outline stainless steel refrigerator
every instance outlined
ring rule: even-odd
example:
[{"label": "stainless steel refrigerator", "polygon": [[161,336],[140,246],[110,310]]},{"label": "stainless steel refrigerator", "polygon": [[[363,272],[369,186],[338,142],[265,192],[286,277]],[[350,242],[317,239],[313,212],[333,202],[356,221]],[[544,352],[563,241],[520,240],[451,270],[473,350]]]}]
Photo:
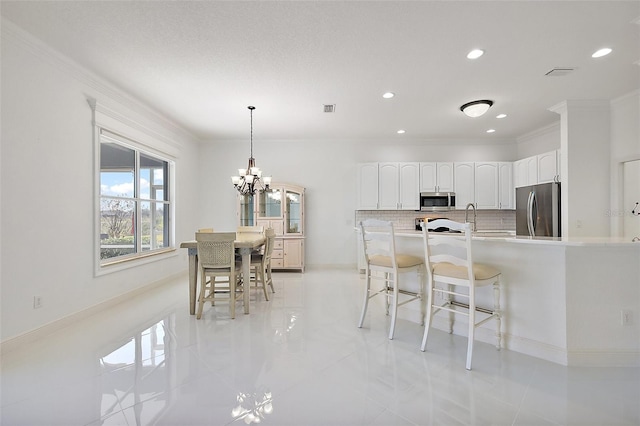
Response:
[{"label": "stainless steel refrigerator", "polygon": [[560,184],[555,182],[516,188],[516,235],[528,236],[561,237],[560,194]]}]

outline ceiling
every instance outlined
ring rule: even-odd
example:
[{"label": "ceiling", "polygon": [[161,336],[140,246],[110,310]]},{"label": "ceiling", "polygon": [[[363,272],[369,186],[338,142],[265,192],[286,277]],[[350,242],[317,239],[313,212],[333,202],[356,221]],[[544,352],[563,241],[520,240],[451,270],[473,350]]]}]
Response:
[{"label": "ceiling", "polygon": [[[247,138],[249,131],[249,105],[254,105],[254,139],[407,139],[428,142],[456,139],[504,143],[558,121],[559,116],[547,109],[566,99],[613,99],[640,88],[640,1],[318,1],[283,2],[215,1],[1,1],[1,15],[141,101],[204,141]],[[460,113],[459,106],[475,99],[489,99],[496,102],[486,115],[471,119]],[[576,69],[567,75],[553,78],[544,74],[557,66]],[[595,60],[590,54],[604,46],[614,49],[610,55]],[[467,59],[465,55],[475,47],[486,51],[478,60]],[[323,104],[335,104],[335,113],[324,113]],[[387,90],[397,94],[393,99],[381,98]],[[498,112],[508,116],[497,120]]]}]

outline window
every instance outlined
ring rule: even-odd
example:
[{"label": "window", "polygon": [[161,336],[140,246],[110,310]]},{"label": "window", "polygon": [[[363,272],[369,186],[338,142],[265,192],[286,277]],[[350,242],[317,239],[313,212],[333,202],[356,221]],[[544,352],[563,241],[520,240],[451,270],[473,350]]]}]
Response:
[{"label": "window", "polygon": [[170,234],[170,214],[172,210],[169,187],[170,161],[138,148],[136,143],[100,128],[99,132],[100,144],[100,224],[99,228],[100,264],[104,265],[164,251],[171,247]]}]

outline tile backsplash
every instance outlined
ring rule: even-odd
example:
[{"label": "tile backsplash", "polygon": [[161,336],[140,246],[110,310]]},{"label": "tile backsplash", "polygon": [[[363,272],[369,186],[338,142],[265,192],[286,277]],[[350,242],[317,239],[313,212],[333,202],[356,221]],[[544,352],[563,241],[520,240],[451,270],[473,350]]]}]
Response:
[{"label": "tile backsplash", "polygon": [[[465,210],[454,210],[447,212],[433,213],[414,211],[390,210],[359,210],[355,212],[355,224],[357,225],[360,221],[371,218],[375,218],[390,221],[394,223],[394,227],[398,229],[415,229],[415,219],[423,217],[432,217],[447,218],[459,222],[463,222],[465,218]],[[515,214],[515,210],[477,210],[477,224],[476,228],[479,230],[506,230],[515,231],[516,223]],[[473,213],[469,211],[469,216]]]}]

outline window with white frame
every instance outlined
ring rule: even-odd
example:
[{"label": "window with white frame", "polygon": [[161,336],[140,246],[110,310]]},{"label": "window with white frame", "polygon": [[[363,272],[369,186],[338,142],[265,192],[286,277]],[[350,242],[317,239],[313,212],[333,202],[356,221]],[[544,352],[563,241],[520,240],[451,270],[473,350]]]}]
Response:
[{"label": "window with white frame", "polygon": [[171,205],[169,185],[170,179],[171,161],[156,153],[146,152],[136,142],[103,129],[99,129],[100,198],[99,254],[101,266],[164,251],[171,246]]}]

